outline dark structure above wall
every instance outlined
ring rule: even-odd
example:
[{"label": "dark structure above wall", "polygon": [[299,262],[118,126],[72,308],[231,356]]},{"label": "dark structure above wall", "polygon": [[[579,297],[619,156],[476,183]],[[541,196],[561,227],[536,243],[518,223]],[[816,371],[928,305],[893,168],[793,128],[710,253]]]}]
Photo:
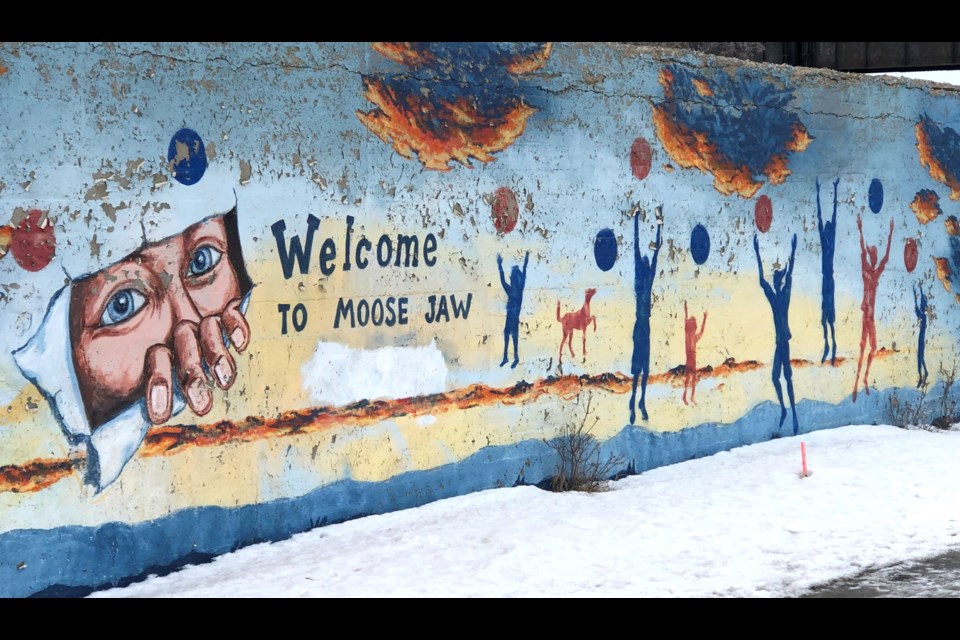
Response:
[{"label": "dark structure above wall", "polygon": [[680,49],[688,49],[709,54],[731,57],[758,62],[764,61],[765,45],[772,43],[754,42],[632,42],[627,44],[631,44]]},{"label": "dark structure above wall", "polygon": [[834,70],[856,72],[911,71],[960,68],[960,43],[954,42],[764,42],[762,61],[812,67],[829,68]]},{"label": "dark structure above wall", "polygon": [[626,44],[647,45],[690,50],[753,61],[798,66],[826,68],[850,72],[912,71],[960,68],[960,43],[952,42],[643,42]]}]

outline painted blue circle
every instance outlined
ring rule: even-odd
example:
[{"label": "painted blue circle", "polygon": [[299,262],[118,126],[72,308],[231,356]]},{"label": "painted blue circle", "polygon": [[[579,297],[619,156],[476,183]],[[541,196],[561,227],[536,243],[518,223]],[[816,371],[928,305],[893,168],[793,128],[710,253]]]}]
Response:
[{"label": "painted blue circle", "polygon": [[710,240],[709,235],[705,227],[701,224],[697,224],[694,228],[691,235],[690,248],[691,254],[696,264],[700,265],[704,264],[708,257],[710,250]]},{"label": "painted blue circle", "polygon": [[874,214],[879,213],[883,204],[883,189],[882,184],[879,179],[875,178],[871,182],[869,188],[869,207]]},{"label": "painted blue circle", "polygon": [[202,177],[207,167],[207,160],[203,141],[197,133],[190,129],[184,128],[174,134],[169,144],[167,158],[172,164],[173,177],[183,185],[195,185]]},{"label": "painted blue circle", "polygon": [[597,233],[594,244],[594,253],[597,266],[603,271],[609,271],[616,262],[618,249],[616,237],[611,229],[603,229]]}]

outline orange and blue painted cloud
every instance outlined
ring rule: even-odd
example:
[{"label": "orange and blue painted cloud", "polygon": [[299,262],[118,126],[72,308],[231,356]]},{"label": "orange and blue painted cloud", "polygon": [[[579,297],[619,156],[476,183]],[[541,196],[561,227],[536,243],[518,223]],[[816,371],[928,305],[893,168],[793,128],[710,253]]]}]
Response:
[{"label": "orange and blue painted cloud", "polygon": [[915,196],[909,206],[915,214],[918,221],[922,224],[926,224],[937,218],[942,212],[939,202],[939,197],[934,191],[927,189],[921,189]]},{"label": "orange and blue painted cloud", "polygon": [[790,154],[804,151],[813,139],[797,115],[787,110],[787,105],[794,97],[792,90],[762,79],[745,69],[739,69],[733,76],[721,71],[706,77],[677,65],[667,65],[660,70],[659,80],[664,92],[664,101],[654,104],[654,122],[658,138],[670,157],[683,168],[696,168],[714,176],[714,187],[724,195],[735,193],[745,198],[753,197],[767,179],[772,184],[781,184],[791,172],[787,166]]},{"label": "orange and blue painted cloud", "polygon": [[960,303],[960,237],[951,232],[957,227],[956,219],[952,215],[953,220],[947,219],[948,238],[950,251],[947,257],[934,257],[937,276],[947,292],[953,293],[956,300]]},{"label": "orange and blue painted cloud", "polygon": [[949,196],[951,200],[960,200],[960,182],[958,178],[960,174],[960,134],[949,126],[940,127],[930,119],[928,115],[924,112],[915,127],[920,164],[927,169],[931,177],[947,186],[950,190]]},{"label": "orange and blue painted cloud", "polygon": [[951,236],[955,236],[960,235],[960,221],[955,215],[951,215],[944,221],[947,233]]},{"label": "orange and blue painted cloud", "polygon": [[405,72],[392,75],[372,75],[363,77],[365,97],[376,107],[368,112],[357,111],[358,118],[373,133],[404,157],[419,160],[427,170],[449,171],[451,159],[471,168],[471,159],[487,163],[494,159],[494,154],[508,148],[524,131],[527,120],[537,109],[528,98],[529,88],[518,80],[518,76],[537,70],[545,64],[552,48],[551,43],[412,43],[382,42],[373,44],[374,50],[407,68]]}]

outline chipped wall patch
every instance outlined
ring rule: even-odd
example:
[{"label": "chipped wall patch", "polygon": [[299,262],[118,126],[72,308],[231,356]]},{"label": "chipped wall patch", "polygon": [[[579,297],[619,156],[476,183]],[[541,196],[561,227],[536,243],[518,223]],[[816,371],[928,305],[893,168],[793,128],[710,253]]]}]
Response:
[{"label": "chipped wall patch", "polygon": [[446,387],[447,368],[443,354],[434,341],[424,347],[399,347],[391,346],[372,349],[357,349],[342,344],[319,341],[313,355],[301,368],[304,389],[316,403],[339,406],[365,399],[388,398],[404,398],[443,392]]}]

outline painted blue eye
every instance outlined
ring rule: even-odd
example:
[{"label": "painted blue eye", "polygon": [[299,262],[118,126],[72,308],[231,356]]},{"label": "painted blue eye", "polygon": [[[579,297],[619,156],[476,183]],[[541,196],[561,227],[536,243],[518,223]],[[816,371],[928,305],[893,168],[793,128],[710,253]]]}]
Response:
[{"label": "painted blue eye", "polygon": [[189,266],[189,275],[194,277],[206,274],[216,266],[222,256],[222,252],[215,248],[209,245],[204,245],[196,250],[192,255]]},{"label": "painted blue eye", "polygon": [[137,313],[142,307],[146,301],[145,296],[135,289],[124,289],[114,294],[108,302],[101,316],[100,321],[100,326],[109,326],[120,323],[125,321]]}]

